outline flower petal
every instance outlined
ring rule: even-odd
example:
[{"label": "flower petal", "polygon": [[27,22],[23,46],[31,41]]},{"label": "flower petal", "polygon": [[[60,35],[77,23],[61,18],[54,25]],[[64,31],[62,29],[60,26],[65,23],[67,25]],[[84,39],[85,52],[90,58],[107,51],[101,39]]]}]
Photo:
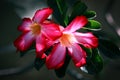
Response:
[{"label": "flower petal", "polygon": [[53,45],[59,41],[55,41],[48,39],[46,39],[46,47],[47,49],[51,47]]},{"label": "flower petal", "polygon": [[71,32],[73,32],[81,28],[86,25],[87,21],[88,22],[86,17],[84,16],[77,16],[65,29],[64,31]]},{"label": "flower petal", "polygon": [[62,34],[58,25],[53,23],[43,23],[45,24],[41,24],[42,28],[42,31],[44,35],[48,38],[52,40],[54,40],[60,37]]},{"label": "flower petal", "polygon": [[24,18],[22,21],[22,23],[19,27],[18,25],[18,30],[21,31],[29,31],[30,29],[30,25],[31,27],[32,22],[30,18]]},{"label": "flower petal", "polygon": [[76,67],[80,67],[86,64],[86,52],[77,44],[72,44],[74,45],[68,48],[69,54],[71,57]]},{"label": "flower petal", "polygon": [[79,43],[80,44],[81,44],[86,47],[89,48],[96,48],[98,45],[98,39],[91,33],[80,33],[76,32],[75,34],[74,32],[74,35]]},{"label": "flower petal", "polygon": [[65,57],[66,53],[65,55],[66,51],[66,48],[60,45],[61,44],[56,44],[53,49],[52,51],[46,59],[46,64],[49,70],[50,69],[57,69],[61,67],[64,63]]},{"label": "flower petal", "polygon": [[34,40],[35,38],[32,34],[31,32],[26,32],[28,33],[24,33],[15,40],[14,44],[17,48],[18,50],[23,51],[27,50],[30,46]]},{"label": "flower petal", "polygon": [[33,21],[36,22],[40,23],[44,21],[46,19],[47,19],[50,14],[52,14],[53,10],[50,8],[42,8],[44,9],[37,10],[33,18]]},{"label": "flower petal", "polygon": [[44,54],[44,50],[46,45],[46,41],[45,38],[46,40],[45,36],[43,36],[42,34],[36,37],[36,57],[42,58],[43,54]]}]

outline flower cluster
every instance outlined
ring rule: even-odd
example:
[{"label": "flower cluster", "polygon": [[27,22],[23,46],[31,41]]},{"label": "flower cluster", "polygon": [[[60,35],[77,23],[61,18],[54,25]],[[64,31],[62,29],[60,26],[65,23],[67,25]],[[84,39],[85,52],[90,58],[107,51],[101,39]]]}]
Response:
[{"label": "flower cluster", "polygon": [[[53,10],[50,8],[42,8],[44,9],[37,10],[33,18],[32,19],[28,18],[24,18],[22,23],[21,24],[18,28],[19,31],[22,31],[22,35],[21,35],[15,40],[14,44],[17,48],[20,51],[24,51],[28,50],[30,46],[34,43],[35,43],[36,49],[36,57],[41,59],[45,59],[46,61],[46,65],[48,69],[57,69],[61,67],[64,63],[66,56],[67,53],[70,56],[74,63],[76,67],[80,67],[86,64],[86,59],[87,55],[85,50],[83,49],[82,49],[81,45],[88,48],[96,48],[98,45],[98,39],[90,32],[84,33],[78,32],[79,29],[83,27],[88,23],[88,19],[84,16],[77,16],[71,21],[69,25],[65,26],[58,24],[57,24],[53,21],[47,18],[52,14]],[[53,48],[49,54],[44,53],[52,46],[52,47]]]}]

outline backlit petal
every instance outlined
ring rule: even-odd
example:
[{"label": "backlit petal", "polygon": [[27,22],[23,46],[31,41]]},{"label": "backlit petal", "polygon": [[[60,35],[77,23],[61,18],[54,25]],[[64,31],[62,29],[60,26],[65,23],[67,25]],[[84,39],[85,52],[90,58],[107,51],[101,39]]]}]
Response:
[{"label": "backlit petal", "polygon": [[32,34],[31,32],[26,32],[28,33],[24,33],[15,40],[14,44],[17,48],[18,50],[23,51],[27,50],[30,46],[34,40],[35,38]]},{"label": "backlit petal", "polygon": [[51,23],[47,23],[45,24],[45,23],[40,25],[42,26],[42,31],[44,35],[48,38],[52,40],[54,40],[61,36],[62,34],[57,24]]},{"label": "backlit petal", "polygon": [[18,30],[21,31],[29,31],[30,29],[30,25],[31,27],[32,22],[30,18],[24,18],[22,21],[21,25],[18,26]]},{"label": "backlit petal", "polygon": [[81,28],[86,25],[87,21],[88,22],[86,17],[84,16],[77,16],[65,29],[64,31],[67,32],[73,32]]},{"label": "backlit petal", "polygon": [[56,44],[53,49],[52,51],[46,59],[46,64],[49,70],[50,69],[57,69],[61,67],[64,63],[66,52],[66,48],[60,45],[61,44]]},{"label": "backlit petal", "polygon": [[76,33],[78,32],[74,33],[74,35],[79,43],[80,44],[81,44],[86,47],[89,48],[96,48],[98,45],[98,39],[91,33]]},{"label": "backlit petal", "polygon": [[77,44],[73,44],[73,47],[72,45],[69,49],[68,47],[69,54],[71,57],[76,67],[80,67],[86,64],[86,52]]},{"label": "backlit petal", "polygon": [[44,9],[37,10],[33,18],[33,21],[39,23],[41,23],[42,22],[50,16],[51,13],[52,15],[53,10],[50,8],[42,8]]}]

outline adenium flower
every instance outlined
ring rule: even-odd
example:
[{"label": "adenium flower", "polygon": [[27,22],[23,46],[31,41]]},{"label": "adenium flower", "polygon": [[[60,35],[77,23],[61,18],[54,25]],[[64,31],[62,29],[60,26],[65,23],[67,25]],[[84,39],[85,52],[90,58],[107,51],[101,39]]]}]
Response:
[{"label": "adenium flower", "polygon": [[[21,25],[18,28],[19,31],[22,31],[22,35],[21,35],[15,40],[14,44],[17,48],[20,51],[24,51],[28,49],[35,40],[36,46],[36,52],[38,53],[43,50],[46,46],[46,42],[49,38],[49,40],[54,40],[58,38],[60,35],[61,37],[61,33],[59,28],[58,25],[50,21],[47,21],[47,18],[50,17],[48,16],[52,14],[53,10],[50,8],[42,8],[44,9],[37,10],[33,18],[32,17],[32,21],[30,18],[24,18]],[[42,54],[38,54],[41,56],[42,56]]]},{"label": "adenium flower", "polygon": [[46,64],[49,70],[50,69],[57,69],[61,67],[64,63],[65,58],[66,54],[67,49],[68,50],[68,54],[72,57],[71,58],[73,61],[76,67],[80,67],[86,64],[86,56],[87,56],[85,51],[82,49],[80,45],[82,45],[88,48],[94,48],[98,46],[98,40],[93,34],[89,32],[90,33],[83,33],[77,32],[77,30],[85,26],[87,23],[88,22],[86,17],[84,16],[78,16],[65,28],[61,27],[62,35],[58,40],[58,42],[54,44],[54,46],[51,52],[46,59]]}]

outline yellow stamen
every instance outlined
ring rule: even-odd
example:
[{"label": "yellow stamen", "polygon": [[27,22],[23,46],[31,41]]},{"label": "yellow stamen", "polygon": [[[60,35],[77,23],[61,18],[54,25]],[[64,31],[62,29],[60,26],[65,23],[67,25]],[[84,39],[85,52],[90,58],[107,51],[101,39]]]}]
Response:
[{"label": "yellow stamen", "polygon": [[41,31],[41,26],[37,23],[33,23],[31,27],[31,30],[34,35],[36,35],[40,33]]}]

